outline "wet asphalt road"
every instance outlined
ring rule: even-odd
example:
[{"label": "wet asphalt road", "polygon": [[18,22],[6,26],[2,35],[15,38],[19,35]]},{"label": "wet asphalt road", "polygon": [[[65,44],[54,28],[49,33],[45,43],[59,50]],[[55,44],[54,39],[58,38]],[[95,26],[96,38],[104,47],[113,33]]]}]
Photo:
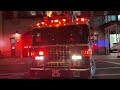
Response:
[{"label": "wet asphalt road", "polygon": [[[120,79],[120,59],[116,60],[114,59],[108,60],[110,59],[105,59],[101,58],[103,59],[95,59],[96,65],[96,72],[92,79]],[[29,72],[28,74],[29,68],[29,64],[15,64],[17,65],[12,65],[4,66],[0,65],[0,79],[29,79]]]},{"label": "wet asphalt road", "polygon": [[107,59],[97,59],[95,60],[96,64],[96,72],[93,78],[94,79],[120,79],[120,59],[115,60],[117,59],[109,59],[111,60]]}]

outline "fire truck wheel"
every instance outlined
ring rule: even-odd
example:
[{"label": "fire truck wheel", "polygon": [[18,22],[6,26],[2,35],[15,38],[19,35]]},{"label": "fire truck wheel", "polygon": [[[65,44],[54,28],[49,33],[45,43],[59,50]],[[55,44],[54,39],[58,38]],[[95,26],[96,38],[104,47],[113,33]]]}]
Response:
[{"label": "fire truck wheel", "polygon": [[96,70],[96,67],[95,62],[93,58],[91,58],[90,63],[90,69],[91,79],[94,75]]}]

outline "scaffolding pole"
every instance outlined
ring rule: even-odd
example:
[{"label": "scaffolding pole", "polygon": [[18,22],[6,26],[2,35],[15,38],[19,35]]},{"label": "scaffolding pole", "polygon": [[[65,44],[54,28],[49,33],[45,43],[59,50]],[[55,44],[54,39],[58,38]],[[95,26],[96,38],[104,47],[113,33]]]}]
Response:
[{"label": "scaffolding pole", "polygon": [[120,37],[119,32],[120,34],[119,27],[120,26],[117,26],[116,31],[116,35],[117,47],[117,52],[118,56],[116,57],[120,58],[119,52],[120,44],[119,46],[120,42]]}]

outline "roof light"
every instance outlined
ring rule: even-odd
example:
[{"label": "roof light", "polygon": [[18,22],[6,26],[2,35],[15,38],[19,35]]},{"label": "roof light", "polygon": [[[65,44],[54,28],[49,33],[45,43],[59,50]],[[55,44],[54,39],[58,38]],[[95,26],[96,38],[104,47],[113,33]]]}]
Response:
[{"label": "roof light", "polygon": [[54,22],[59,22],[58,18],[57,20],[54,20]]},{"label": "roof light", "polygon": [[41,22],[41,24],[46,24],[43,22]]},{"label": "roof light", "polygon": [[41,24],[39,23],[35,24],[38,26]]},{"label": "roof light", "polygon": [[66,22],[66,19],[62,19],[63,22]]},{"label": "roof light", "polygon": [[85,22],[85,18],[81,18],[82,23],[84,20]]},{"label": "roof light", "polygon": [[45,52],[41,51],[40,50],[39,55],[44,55],[44,53]]}]

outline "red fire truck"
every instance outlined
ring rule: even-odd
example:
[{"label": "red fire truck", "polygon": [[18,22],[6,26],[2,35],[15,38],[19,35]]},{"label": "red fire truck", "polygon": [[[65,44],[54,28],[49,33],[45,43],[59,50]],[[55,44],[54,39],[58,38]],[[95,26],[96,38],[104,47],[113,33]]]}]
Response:
[{"label": "red fire truck", "polygon": [[73,21],[67,17],[57,17],[57,16],[54,18],[49,18],[48,21],[41,21],[39,24],[38,22],[36,26],[33,30],[32,35],[33,44],[31,48],[32,48],[32,53],[33,60],[30,69],[30,74],[32,78],[49,79],[65,79],[82,78],[86,78],[84,79],[90,78],[95,74],[95,70],[96,68],[94,60],[92,57],[92,52],[90,38],[89,27],[88,23],[88,19],[84,17],[78,17],[75,21],[71,22]]}]

